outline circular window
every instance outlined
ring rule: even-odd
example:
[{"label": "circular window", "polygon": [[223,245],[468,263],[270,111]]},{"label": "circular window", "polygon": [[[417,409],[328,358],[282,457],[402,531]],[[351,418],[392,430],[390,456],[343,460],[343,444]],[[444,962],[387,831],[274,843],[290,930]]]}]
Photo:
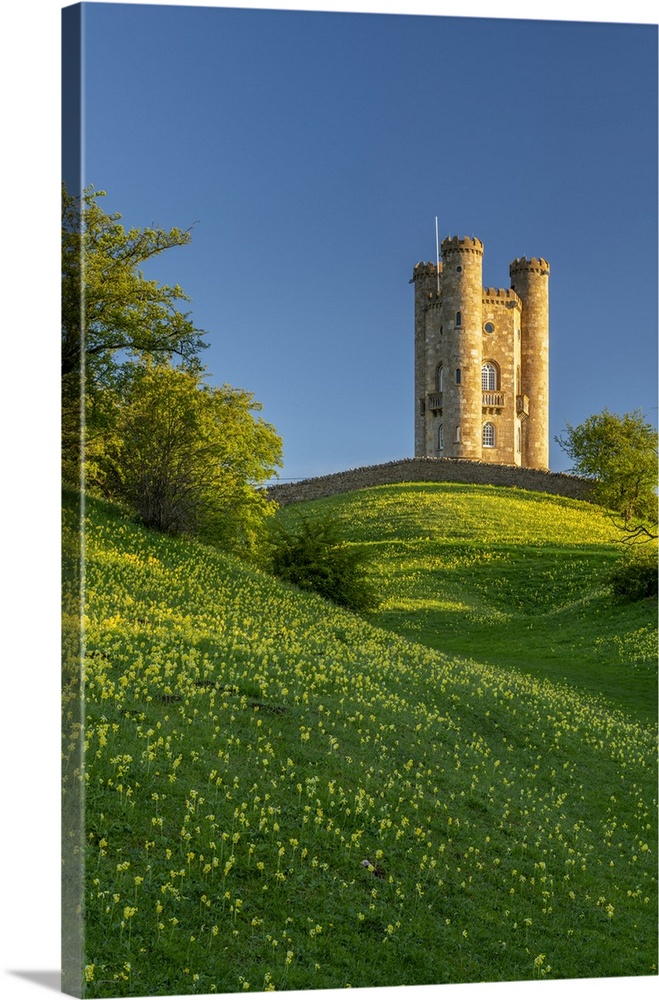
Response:
[{"label": "circular window", "polygon": [[457,273],[461,273],[463,269],[462,270],[462,266],[458,265],[455,270],[456,270]]},{"label": "circular window", "polygon": [[494,324],[491,322],[486,322],[483,327],[485,333],[490,334],[494,332],[495,328]]}]

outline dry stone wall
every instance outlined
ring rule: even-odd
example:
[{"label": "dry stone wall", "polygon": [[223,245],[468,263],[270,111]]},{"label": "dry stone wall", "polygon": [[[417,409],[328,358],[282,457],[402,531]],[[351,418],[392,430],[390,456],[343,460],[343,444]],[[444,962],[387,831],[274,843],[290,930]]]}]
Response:
[{"label": "dry stone wall", "polygon": [[446,482],[514,487],[577,499],[589,500],[592,484],[586,479],[566,473],[554,473],[536,469],[494,464],[487,462],[445,458],[410,458],[311,478],[292,483],[279,483],[266,488],[268,496],[282,505],[315,499],[369,487],[408,482]]}]

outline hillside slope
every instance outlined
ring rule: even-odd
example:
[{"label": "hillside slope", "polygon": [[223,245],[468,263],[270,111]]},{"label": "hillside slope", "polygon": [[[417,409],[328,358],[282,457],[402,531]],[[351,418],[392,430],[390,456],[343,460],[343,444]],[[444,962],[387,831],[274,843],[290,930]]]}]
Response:
[{"label": "hillside slope", "polygon": [[574,684],[595,695],[606,697],[643,720],[655,721],[657,708],[657,604],[652,600],[632,605],[614,605],[605,581],[622,552],[619,534],[601,508],[580,501],[503,487],[421,483],[374,488],[283,508],[277,516],[288,525],[301,517],[330,513],[341,521],[346,539],[370,547],[376,585],[383,602],[370,621],[447,653]]},{"label": "hillside slope", "polygon": [[[656,974],[656,766],[654,729],[568,687],[447,656],[378,628],[191,541],[169,539],[138,528],[109,509],[90,501],[87,507],[84,754],[86,885],[85,995],[90,997],[485,981]],[[75,765],[79,750],[75,728],[64,751]]]}]

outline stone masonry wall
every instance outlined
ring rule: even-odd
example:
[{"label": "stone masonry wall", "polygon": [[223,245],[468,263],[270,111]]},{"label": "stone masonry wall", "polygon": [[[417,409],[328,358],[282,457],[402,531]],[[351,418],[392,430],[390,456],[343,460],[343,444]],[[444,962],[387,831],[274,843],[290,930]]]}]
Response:
[{"label": "stone masonry wall", "polygon": [[266,489],[268,496],[282,505],[315,499],[369,487],[401,483],[424,482],[446,482],[514,487],[577,499],[589,500],[591,484],[587,479],[564,473],[552,473],[536,469],[449,458],[412,458],[325,475],[296,482],[275,484]]}]

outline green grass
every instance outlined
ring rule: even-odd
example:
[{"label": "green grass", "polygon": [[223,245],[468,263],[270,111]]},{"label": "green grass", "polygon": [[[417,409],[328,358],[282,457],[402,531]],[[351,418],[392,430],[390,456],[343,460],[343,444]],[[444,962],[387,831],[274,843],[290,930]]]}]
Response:
[{"label": "green grass", "polygon": [[[515,668],[463,660],[356,617],[192,541],[171,539],[139,529],[108,507],[90,501],[87,508],[85,659],[86,724],[67,736],[64,754],[74,762],[84,752],[86,914],[86,997],[593,977],[656,974],[656,726],[579,686],[551,681]],[[404,493],[371,491],[341,499],[344,512],[382,554],[381,573],[387,577],[385,547],[413,556],[416,509],[433,508],[437,494],[423,486],[413,502]],[[485,572],[476,587],[467,573],[453,575],[451,600],[494,621],[494,599]],[[500,524],[480,528],[511,548],[524,543],[523,512],[541,525],[550,518],[542,501],[518,495],[518,538],[501,538],[501,509],[491,493],[483,506]],[[381,615],[394,614],[405,599],[417,603],[400,570]],[[452,512],[453,546],[474,544],[466,507]],[[572,550],[583,510],[565,508],[575,539],[536,538]],[[427,522],[428,546],[440,554],[443,528]],[[366,512],[388,495],[387,516]],[[421,547],[416,550],[420,578],[429,571]],[[361,864],[366,858],[383,868],[382,879]],[[590,535],[584,544],[595,551],[606,542]],[[433,599],[440,604],[450,599],[441,585]]]},{"label": "green grass", "polygon": [[379,611],[369,617],[373,623],[441,651],[575,685],[593,695],[602,696],[647,722],[657,718],[657,619],[654,599],[627,605],[613,604],[606,578],[622,553],[620,536],[602,510],[579,501],[505,488],[451,484],[407,484],[362,491],[281,509],[279,516],[285,523],[310,510],[331,512],[343,525],[346,539],[370,544],[376,586],[383,600]]}]

